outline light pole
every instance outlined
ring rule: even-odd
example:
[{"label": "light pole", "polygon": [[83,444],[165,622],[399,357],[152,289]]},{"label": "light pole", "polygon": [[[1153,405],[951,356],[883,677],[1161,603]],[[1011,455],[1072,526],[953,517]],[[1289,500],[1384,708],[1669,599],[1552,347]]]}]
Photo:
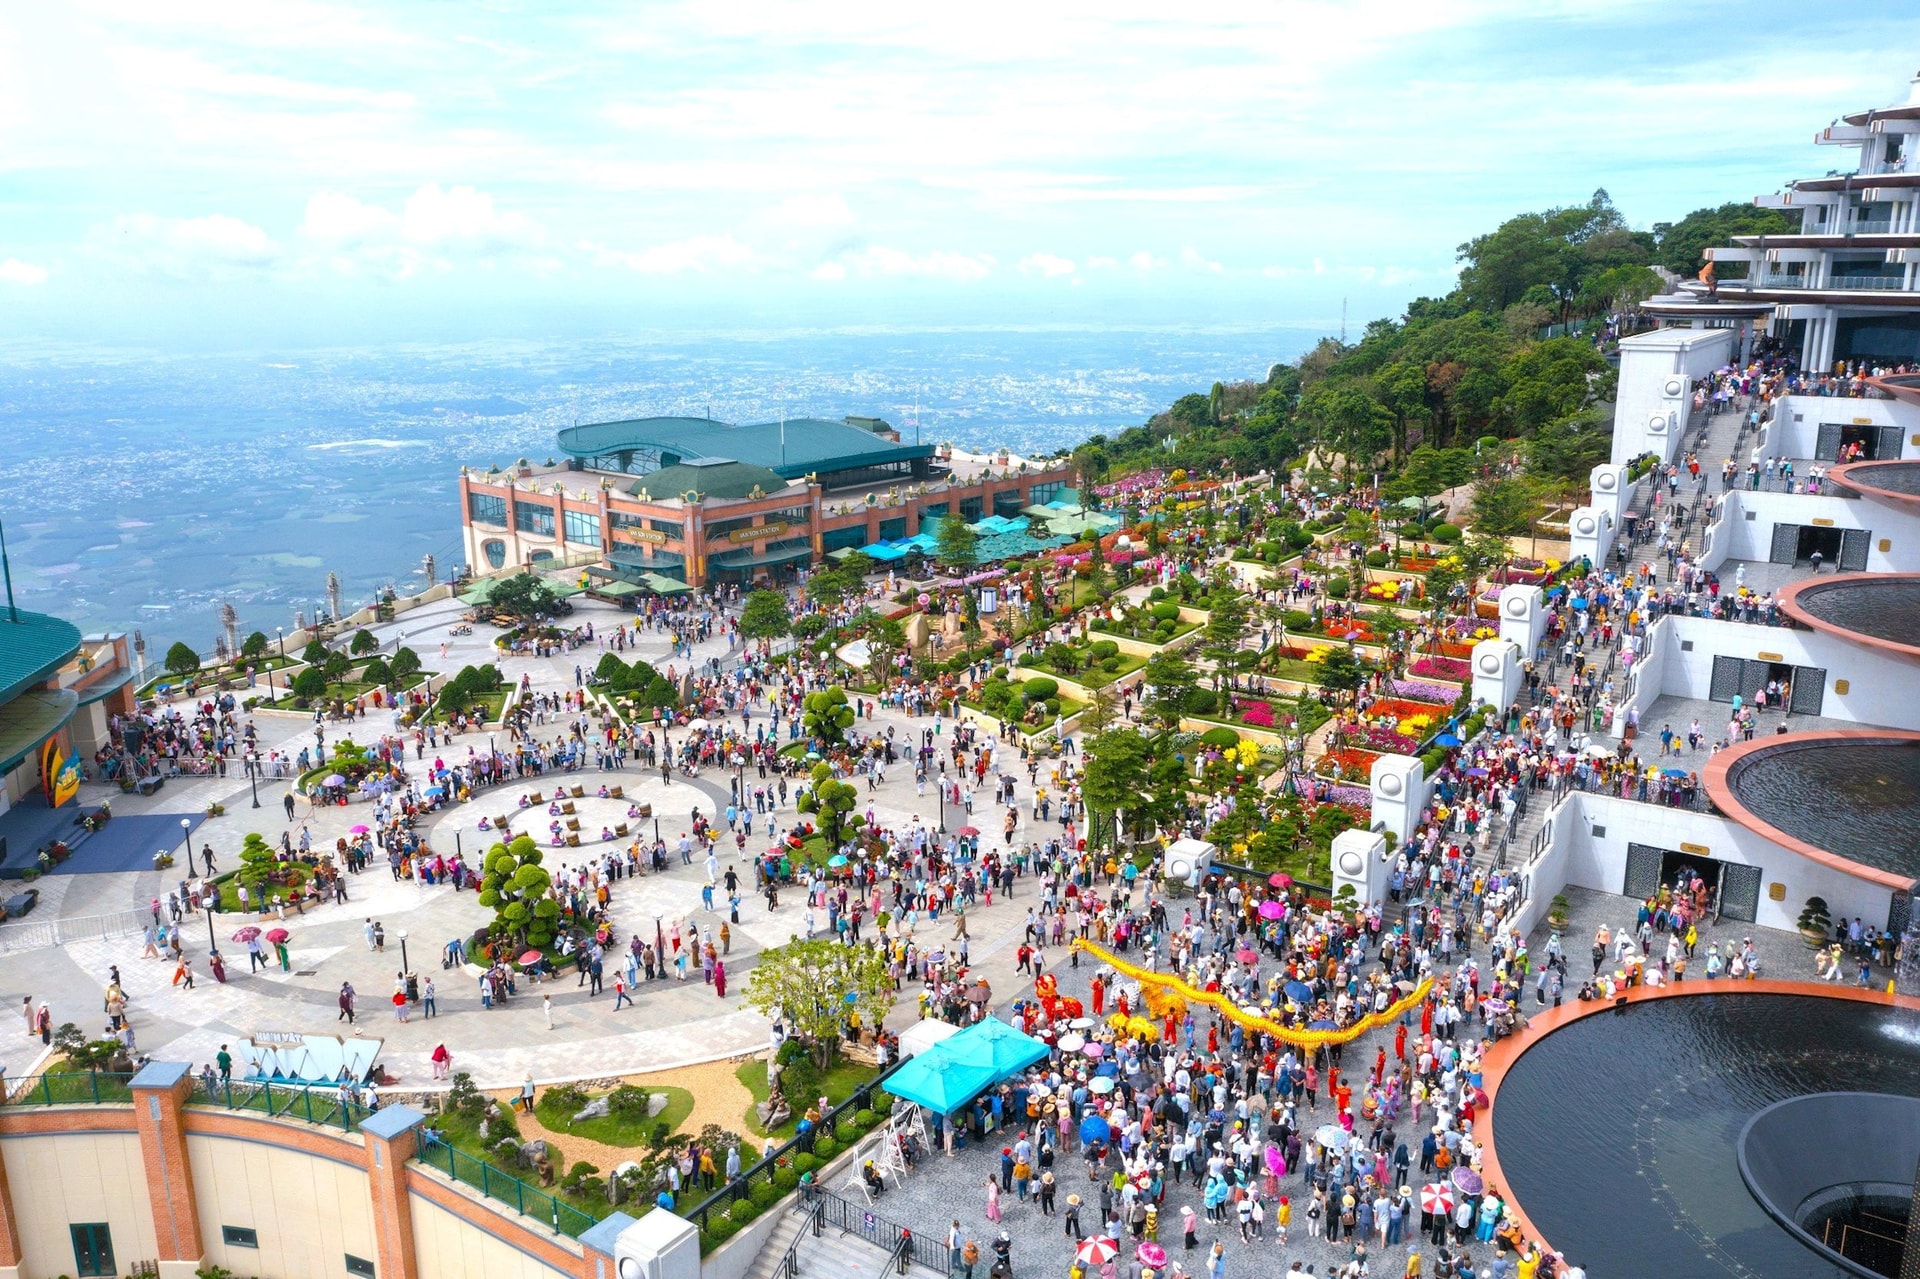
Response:
[{"label": "light pole", "polygon": [[210,955],[217,954],[217,940],[215,932],[214,919],[216,899],[210,896],[206,900],[207,917],[209,932]]},{"label": "light pole", "polygon": [[252,794],[252,807],[257,809],[261,806],[258,798],[257,787],[258,760],[256,751],[249,751],[246,760],[247,768]]},{"label": "light pole", "polygon": [[400,943],[402,960],[402,975],[410,971],[410,966],[408,962],[406,945],[408,934],[407,929],[400,929],[397,934]]},{"label": "light pole", "polygon": [[283,660],[285,656],[284,637],[284,628],[276,626],[276,634],[279,655]]},{"label": "light pole", "polygon": [[182,817],[180,824],[183,834],[182,858],[186,863],[186,869],[189,877],[191,877],[193,870],[192,850],[190,845],[192,826],[191,819]]}]

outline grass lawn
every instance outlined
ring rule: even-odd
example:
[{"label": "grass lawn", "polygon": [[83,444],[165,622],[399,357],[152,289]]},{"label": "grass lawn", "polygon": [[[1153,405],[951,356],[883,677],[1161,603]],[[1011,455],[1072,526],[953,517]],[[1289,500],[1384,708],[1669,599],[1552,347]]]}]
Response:
[{"label": "grass lawn", "polygon": [[[547,1103],[552,1091],[542,1093],[535,1103],[535,1115],[549,1131],[575,1135],[607,1145],[622,1148],[646,1146],[652,1133],[663,1124],[669,1134],[678,1130],[692,1112],[694,1098],[690,1092],[679,1087],[652,1085],[643,1090],[650,1094],[664,1094],[668,1099],[665,1108],[657,1115],[622,1116],[614,1115],[572,1123],[572,1110],[563,1112]],[[589,1094],[590,1100],[605,1094]]]},{"label": "grass lawn", "polygon": [[[484,1150],[479,1141],[479,1121],[451,1111],[443,1111],[432,1117],[431,1125],[439,1132],[441,1140],[458,1151],[518,1179],[530,1188],[529,1194],[540,1191],[538,1175],[532,1170],[512,1166],[512,1161],[495,1157]],[[604,1194],[593,1188],[582,1194],[570,1194],[563,1189],[562,1183],[566,1170],[564,1158],[556,1148],[552,1153],[557,1182],[543,1192],[596,1220],[605,1217],[611,1209]],[[422,1160],[446,1175],[445,1152],[427,1151]],[[488,1196],[512,1206],[513,1198],[509,1184]],[[526,1205],[533,1217],[543,1217],[545,1213],[544,1200]],[[477,1186],[468,1165],[459,1176],[461,1181]],[[521,1141],[531,1140],[531,1134],[521,1128]],[[501,1187],[500,1179],[495,1179],[494,1186]],[[595,1187],[605,1183],[596,1179]]]},{"label": "grass lawn", "polygon": [[[467,699],[468,707],[478,705],[484,709],[486,723],[498,723],[501,719],[506,701],[513,690],[509,686],[491,692],[479,693]],[[436,700],[429,717],[435,722],[445,722],[447,717],[442,713]]]},{"label": "grass lawn", "polygon": [[1178,622],[1171,635],[1164,639],[1159,638],[1158,633],[1150,631],[1136,636],[1112,623],[1103,624],[1096,622],[1090,626],[1090,633],[1117,638],[1125,638],[1148,644],[1164,647],[1199,630],[1201,625],[1191,622]]},{"label": "grass lawn", "polygon": [[[859,1085],[878,1074],[874,1067],[842,1058],[821,1077],[817,1093],[804,1097],[796,1095],[791,1087],[786,1088],[787,1098],[794,1109],[794,1117],[772,1130],[761,1128],[755,1108],[749,1107],[743,1117],[744,1129],[756,1136],[783,1141],[794,1136],[799,1116],[823,1094],[835,1105],[845,1101]],[[766,1063],[764,1056],[758,1056],[737,1068],[736,1077],[752,1094],[756,1104],[765,1101],[768,1095]],[[794,1072],[789,1066],[788,1076],[790,1083]]]},{"label": "grass lawn", "polygon": [[[258,891],[250,890],[250,895],[257,910],[260,903],[260,892],[266,893],[269,898],[286,894],[293,888],[305,885],[312,876],[311,868],[296,862],[287,867],[292,881],[290,884],[268,884]],[[237,873],[231,873],[217,881],[220,890],[222,912],[239,912],[238,890],[240,883]],[[255,921],[240,916],[226,936],[239,928]],[[273,926],[293,927],[291,918],[287,924],[259,922],[263,933]]]},{"label": "grass lawn", "polygon": [[[1086,703],[1063,695],[1057,698],[1060,704],[1060,717],[1070,718],[1085,708]],[[1030,727],[1023,724],[1018,726],[1020,731],[1030,736],[1052,731],[1054,719],[1048,716],[1041,725]],[[965,708],[984,716],[998,720],[1000,717],[976,701],[964,700],[959,704]]]},{"label": "grass lawn", "polygon": [[1021,665],[1064,679],[1070,680],[1092,689],[1104,687],[1144,667],[1146,663],[1146,658],[1122,653],[1118,658],[1117,670],[1108,671],[1098,664],[1069,673],[1064,673],[1038,657],[1029,659]]},{"label": "grass lawn", "polygon": [[1318,685],[1318,665],[1301,659],[1279,657],[1270,657],[1261,663],[1259,669],[1264,674],[1283,679],[1309,684]]}]

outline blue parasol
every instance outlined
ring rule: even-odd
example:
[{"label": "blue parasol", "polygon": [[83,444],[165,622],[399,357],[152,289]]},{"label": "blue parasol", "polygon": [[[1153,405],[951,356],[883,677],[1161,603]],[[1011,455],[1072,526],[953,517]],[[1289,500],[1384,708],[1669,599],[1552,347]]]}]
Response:
[{"label": "blue parasol", "polygon": [[1288,998],[1300,1002],[1306,1002],[1312,999],[1311,989],[1306,984],[1296,981],[1286,983],[1284,992]]},{"label": "blue parasol", "polygon": [[1110,1126],[1105,1119],[1097,1115],[1089,1115],[1081,1121],[1079,1132],[1082,1144],[1107,1140],[1111,1134]]},{"label": "blue parasol", "polygon": [[1463,744],[1462,740],[1452,732],[1443,732],[1434,739],[1435,745],[1447,748],[1457,747]]}]

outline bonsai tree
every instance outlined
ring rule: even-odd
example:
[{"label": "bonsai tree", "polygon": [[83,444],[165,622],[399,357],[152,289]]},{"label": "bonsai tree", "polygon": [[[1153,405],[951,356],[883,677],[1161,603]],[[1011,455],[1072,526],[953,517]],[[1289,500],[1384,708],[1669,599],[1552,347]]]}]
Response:
[{"label": "bonsai tree", "polygon": [[200,658],[193,648],[185,643],[177,641],[168,649],[164,661],[165,669],[170,673],[181,678],[185,678],[197,672],[201,666]]},{"label": "bonsai tree", "polygon": [[392,683],[394,679],[390,664],[383,658],[377,656],[369,660],[363,670],[361,680],[365,683],[384,686]]},{"label": "bonsai tree", "polygon": [[547,896],[552,877],[541,865],[542,853],[533,839],[522,834],[509,844],[494,844],[486,856],[479,898],[480,905],[495,911],[494,930],[520,937],[533,948],[544,948],[554,940],[559,912],[558,904]]},{"label": "bonsai tree", "polygon": [[1571,906],[1569,900],[1563,892],[1555,895],[1550,901],[1547,913],[1547,917],[1550,927],[1557,931],[1564,929],[1569,919]]},{"label": "bonsai tree", "polygon": [[346,653],[338,651],[329,652],[320,668],[329,683],[336,683],[342,681],[352,667],[352,661]]},{"label": "bonsai tree", "polygon": [[258,889],[269,882],[275,866],[275,851],[259,833],[249,833],[245,838],[240,854],[241,867],[237,873],[241,883],[252,889]]},{"label": "bonsai tree", "polygon": [[308,665],[317,666],[325,662],[328,655],[328,650],[325,644],[319,639],[313,639],[302,652],[302,661]]},{"label": "bonsai tree", "polygon": [[855,714],[843,687],[834,687],[806,695],[803,705],[803,729],[823,752],[845,746],[847,730],[854,724]]},{"label": "bonsai tree", "polygon": [[264,656],[267,650],[269,641],[263,632],[257,630],[247,636],[243,642],[239,653],[242,658],[252,660]]},{"label": "bonsai tree", "polygon": [[421,659],[410,647],[399,648],[389,663],[389,667],[396,681],[404,680],[421,669]]},{"label": "bonsai tree", "polygon": [[1821,896],[1813,896],[1808,898],[1797,920],[1797,926],[1809,944],[1815,946],[1825,945],[1831,934],[1831,922],[1828,905]]},{"label": "bonsai tree", "polygon": [[815,816],[822,836],[831,847],[837,848],[864,824],[864,816],[853,811],[860,800],[858,790],[852,784],[834,779],[830,765],[823,762],[814,766],[810,776],[810,788],[800,796],[797,804],[798,812]]},{"label": "bonsai tree", "polygon": [[379,643],[369,630],[363,628],[355,632],[349,643],[349,652],[355,656],[360,656],[377,651]]},{"label": "bonsai tree", "polygon": [[310,700],[324,696],[327,688],[327,678],[319,669],[309,666],[300,672],[293,682],[292,690],[295,697]]}]

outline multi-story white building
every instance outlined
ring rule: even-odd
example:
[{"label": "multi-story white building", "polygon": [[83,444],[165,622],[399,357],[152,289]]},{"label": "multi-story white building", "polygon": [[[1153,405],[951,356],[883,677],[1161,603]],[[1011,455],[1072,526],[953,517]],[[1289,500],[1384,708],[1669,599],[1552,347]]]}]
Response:
[{"label": "multi-story white building", "polygon": [[[1851,149],[1855,156],[1824,176],[1797,180],[1777,194],[1756,197],[1755,204],[1798,215],[1799,227],[1787,233],[1736,237],[1734,245],[1710,249],[1707,256],[1722,276],[1727,264],[1745,263],[1744,279],[1719,278],[1713,300],[1737,310],[1744,304],[1765,304],[1771,336],[1783,339],[1805,372],[1831,371],[1843,361],[1872,366],[1920,361],[1920,76],[1904,102],[1846,115],[1814,136],[1816,144]],[[1649,304],[1653,313],[1699,321],[1712,302],[1691,291]]]}]

